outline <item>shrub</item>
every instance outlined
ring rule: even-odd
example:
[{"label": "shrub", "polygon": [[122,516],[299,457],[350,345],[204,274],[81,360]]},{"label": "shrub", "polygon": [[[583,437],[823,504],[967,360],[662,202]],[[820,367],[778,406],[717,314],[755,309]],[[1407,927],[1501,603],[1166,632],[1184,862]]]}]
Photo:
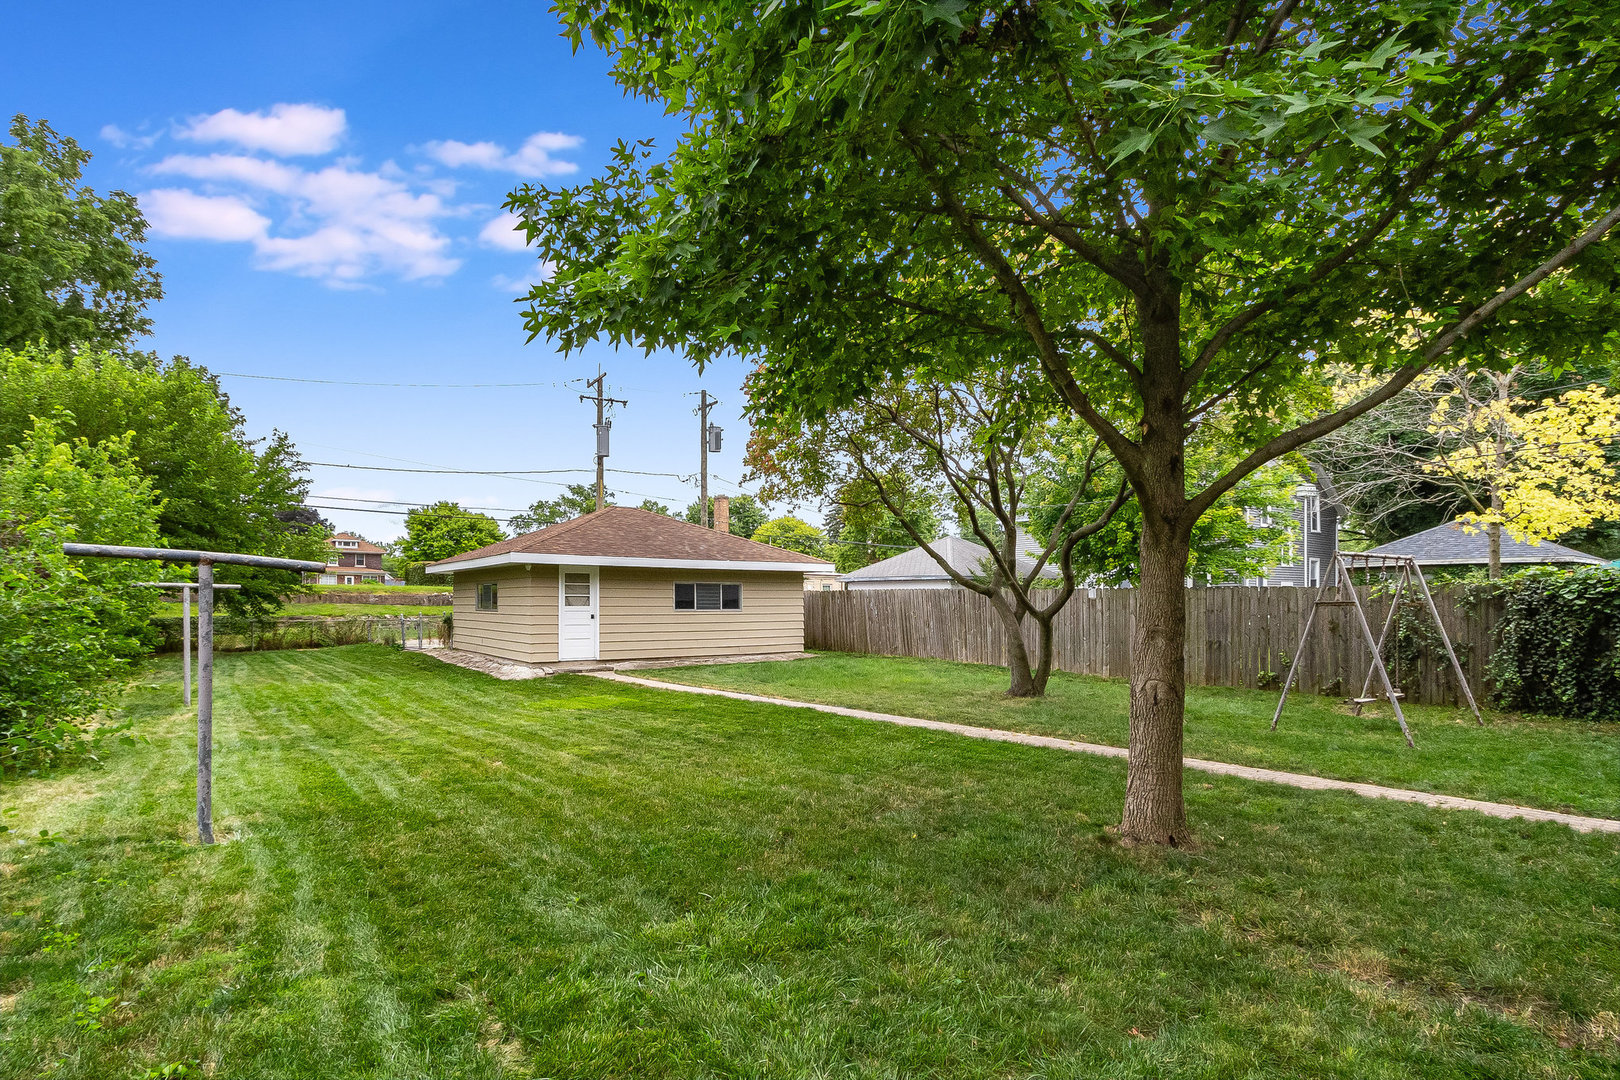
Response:
[{"label": "shrub", "polygon": [[1605,567],[1588,567],[1575,570],[1537,569],[1515,575],[1502,583],[1503,611],[1498,627],[1499,641],[1489,664],[1501,701],[1512,708],[1592,719],[1620,720],[1620,573]]},{"label": "shrub", "polygon": [[133,584],[153,572],[152,564],[121,560],[73,560],[62,555],[61,544],[70,541],[156,545],[159,506],[149,483],[129,460],[127,441],[111,440],[93,446],[82,440],[63,442],[54,421],[36,421],[21,443],[0,460],[0,773],[35,770],[74,756],[87,748],[83,722],[104,707],[115,687],[109,678],[143,650],[142,635],[157,596]]}]

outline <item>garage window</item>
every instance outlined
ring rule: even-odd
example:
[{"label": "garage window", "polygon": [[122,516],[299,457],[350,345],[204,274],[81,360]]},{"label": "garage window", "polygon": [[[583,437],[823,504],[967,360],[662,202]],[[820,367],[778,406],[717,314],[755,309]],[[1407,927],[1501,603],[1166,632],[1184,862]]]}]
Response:
[{"label": "garage window", "polygon": [[480,611],[498,611],[498,584],[493,582],[479,584],[478,589],[476,609]]},{"label": "garage window", "polygon": [[741,609],[741,585],[734,583],[678,583],[674,584],[674,609],[678,611],[733,611]]}]

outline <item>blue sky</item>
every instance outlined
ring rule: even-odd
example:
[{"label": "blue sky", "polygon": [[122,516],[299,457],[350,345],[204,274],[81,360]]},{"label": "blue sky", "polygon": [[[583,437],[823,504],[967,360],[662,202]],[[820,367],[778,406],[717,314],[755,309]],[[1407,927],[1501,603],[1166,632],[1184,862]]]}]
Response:
[{"label": "blue sky", "polygon": [[[285,429],[309,461],[497,470],[578,468],[579,473],[526,479],[313,468],[313,502],[382,511],[447,497],[475,507],[518,508],[559,491],[558,482],[591,480],[594,413],[577,399],[578,381],[606,368],[610,392],[632,404],[615,412],[610,468],[693,475],[698,467],[696,392],[701,385],[723,401],[713,417],[726,428],[725,451],[711,462],[711,491],[735,494],[742,470],[741,363],[711,367],[701,378],[683,356],[594,347],[566,359],[544,340],[526,344],[515,297],[543,269],[517,246],[498,209],[507,191],[522,183],[582,182],[603,166],[613,142],[651,137],[668,147],[679,130],[658,106],[625,97],[593,47],[572,54],[545,2],[537,2],[16,5],[7,14],[8,38],[34,46],[10,51],[0,74],[3,110],[44,119],[94,153],[85,178],[96,190],[127,189],[142,200],[165,289],[147,348],[187,355],[217,372],[345,382],[544,385],[480,389],[355,387],[237,378],[222,380],[255,435]],[[645,494],[677,508],[695,499],[695,486],[671,476],[610,475],[610,486],[632,505]],[[384,540],[402,531],[401,516],[356,510],[325,510],[335,524]]]}]

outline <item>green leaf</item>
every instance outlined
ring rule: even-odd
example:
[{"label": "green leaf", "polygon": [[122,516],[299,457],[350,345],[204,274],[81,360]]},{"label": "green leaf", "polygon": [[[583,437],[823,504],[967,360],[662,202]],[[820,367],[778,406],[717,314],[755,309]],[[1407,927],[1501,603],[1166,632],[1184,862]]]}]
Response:
[{"label": "green leaf", "polygon": [[1116,146],[1110,164],[1115,164],[1132,155],[1147,150],[1152,144],[1155,137],[1154,132],[1141,128],[1134,128],[1127,131],[1125,136]]}]

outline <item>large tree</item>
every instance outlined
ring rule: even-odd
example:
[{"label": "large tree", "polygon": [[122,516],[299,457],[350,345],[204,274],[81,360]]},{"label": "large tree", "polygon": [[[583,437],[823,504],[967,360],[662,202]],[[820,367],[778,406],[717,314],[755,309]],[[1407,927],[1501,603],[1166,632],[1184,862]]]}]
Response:
[{"label": "large tree", "polygon": [[[1048,384],[1026,371],[991,369],[973,379],[942,383],[913,378],[895,379],[872,389],[863,400],[814,422],[765,426],[750,444],[749,468],[766,479],[765,494],[799,500],[817,492],[864,486],[957,586],[983,596],[1000,621],[1007,645],[1010,697],[1042,697],[1053,666],[1054,621],[1075,592],[1076,580],[1070,556],[1076,544],[1104,528],[1129,497],[1124,480],[1099,484],[1110,461],[1095,436],[1081,453],[1082,467],[1029,559],[1023,550],[1031,491],[1047,489],[1055,403]],[[918,487],[932,491],[936,500],[954,510],[967,535],[988,552],[983,566],[964,572],[931,543],[934,538],[905,517],[906,501]],[[1025,641],[1025,625],[1034,627],[1033,654]]]},{"label": "large tree", "polygon": [[148,478],[132,460],[128,435],[93,445],[82,439],[67,440],[53,421],[41,418],[0,454],[0,775],[44,768],[73,753],[84,741],[76,722],[90,718],[115,696],[118,686],[109,678],[145,650],[141,638],[158,598],[155,592],[135,584],[151,575],[151,565],[128,560],[72,559],[62,555],[64,541],[149,545],[157,543],[159,501]]},{"label": "large tree", "polygon": [[[208,371],[179,356],[168,362],[83,350],[71,355],[32,348],[14,354],[0,348],[0,446],[20,444],[38,416],[55,420],[64,437],[105,446],[128,435],[129,455],[164,500],[158,526],[163,546],[318,559],[326,553],[320,528],[311,528],[304,504],[310,485],[306,467],[286,433],[275,431],[262,438],[249,437],[246,421]],[[283,597],[300,586],[296,573],[220,566],[218,579],[243,586],[220,596],[231,611],[258,614],[279,608]]]},{"label": "large tree", "polygon": [[146,307],[162,295],[154,259],[143,250],[146,223],[133,196],[117,190],[102,196],[82,183],[82,172],[91,155],[70,138],[60,136],[46,123],[17,115],[10,125],[11,144],[0,144],[0,347],[16,349],[41,342],[53,349],[126,349],[151,328]]},{"label": "large tree", "polygon": [[[596,493],[594,485],[569,484],[564,492],[553,499],[538,499],[527,511],[512,516],[508,523],[515,534],[524,534],[592,512],[596,509]],[[612,505],[616,496],[611,491],[603,490],[604,505]]]},{"label": "large tree", "polygon": [[[1216,0],[1206,3],[871,0],[863,4],[576,0],[562,6],[568,32],[612,52],[615,75],[629,91],[662,100],[690,126],[665,160],[645,145],[621,146],[604,174],[578,190],[519,189],[508,202],[555,273],[529,294],[528,326],[570,350],[598,337],[681,350],[699,364],[730,350],[754,363],[757,415],[814,417],[857,399],[904,364],[905,343],[921,339],[966,367],[991,357],[1037,363],[1060,400],[1104,442],[1141,505],[1140,576],[1131,647],[1130,761],[1121,832],[1131,841],[1189,842],[1182,792],[1186,568],[1194,525],[1254,470],[1380,405],[1461,346],[1470,362],[1489,363],[1545,323],[1495,318],[1554,274],[1589,275],[1602,302],[1566,318],[1558,346],[1578,349],[1608,319],[1613,246],[1599,243],[1620,218],[1620,63],[1610,0]],[[1313,413],[1278,406],[1334,362],[1375,377],[1362,398]],[[1188,477],[1187,440],[1213,415],[1239,434],[1244,450],[1219,477]]]},{"label": "large tree", "polygon": [[[768,520],[769,515],[764,506],[754,496],[742,494],[729,498],[729,519],[728,530],[731,534],[750,539],[756,530]],[[683,515],[685,520],[693,524],[701,524],[704,519],[700,512],[700,502],[694,501],[686,507]],[[711,524],[714,520],[713,497],[710,497],[707,519]]]},{"label": "large tree", "polygon": [[1360,418],[1319,441],[1311,453],[1333,477],[1337,495],[1364,527],[1376,528],[1385,520],[1423,505],[1487,533],[1489,577],[1502,576],[1501,535],[1539,544],[1620,516],[1620,471],[1611,453],[1620,443],[1620,396],[1597,384],[1548,387],[1534,364],[1513,364],[1501,370],[1477,372],[1454,368],[1432,371],[1373,414]]},{"label": "large tree", "polygon": [[415,508],[407,513],[405,524],[407,535],[395,545],[397,556],[410,562],[427,563],[437,561],[506,539],[496,520],[488,515],[467,510],[452,501],[441,501],[429,506]]},{"label": "large tree", "polygon": [[776,547],[820,558],[825,557],[826,537],[822,530],[794,516],[782,516],[768,521],[757,529],[751,539]]}]

